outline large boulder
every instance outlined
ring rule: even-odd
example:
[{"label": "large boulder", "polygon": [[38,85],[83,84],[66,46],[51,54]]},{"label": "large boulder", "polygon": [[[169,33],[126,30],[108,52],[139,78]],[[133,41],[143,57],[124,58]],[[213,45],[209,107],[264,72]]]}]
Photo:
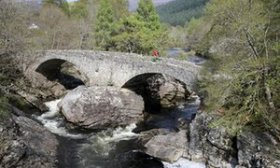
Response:
[{"label": "large boulder", "polygon": [[181,82],[172,77],[166,76],[159,74],[151,77],[147,79],[148,87],[147,89],[150,91],[150,96],[152,100],[150,101],[159,102],[161,107],[166,108],[175,107],[178,103],[179,102],[185,101],[186,99],[189,95],[190,94],[186,88],[186,86]]},{"label": "large boulder", "polygon": [[197,113],[196,117],[190,125],[188,146],[184,155],[188,159],[201,162],[205,162],[208,167],[212,168],[221,167],[230,168],[234,166],[242,168],[245,167],[254,167],[256,168],[269,167],[273,168],[280,167],[280,160],[278,156],[280,156],[280,143],[279,139],[270,132],[258,132],[243,131],[237,136],[228,134],[225,128],[221,127],[216,127],[214,128],[209,126],[211,123],[219,118],[219,116],[213,114],[209,114],[201,111]]},{"label": "large boulder", "polygon": [[211,122],[217,118],[218,116],[199,111],[196,116],[196,117],[190,125],[188,146],[184,156],[189,159],[195,161],[201,162],[205,162],[208,167],[221,167],[228,168],[233,167],[230,165],[236,165],[237,163],[236,152],[234,140],[234,137],[228,134],[224,128],[213,128],[209,126]]},{"label": "large boulder", "polygon": [[239,165],[246,167],[251,167],[260,168],[264,167],[275,168],[279,168],[280,166],[280,143],[278,139],[269,132],[262,132],[254,133],[247,131],[243,131],[237,138],[238,159]]},{"label": "large boulder", "polygon": [[142,97],[129,90],[125,89],[121,89],[110,87],[90,87],[80,86],[67,94],[61,101],[58,105],[61,110],[62,114],[65,116],[66,120],[74,124],[83,128],[96,130],[103,129],[110,127],[125,126],[142,120],[142,115],[144,108],[144,103]]},{"label": "large boulder", "polygon": [[170,162],[174,162],[178,160],[184,154],[187,142],[187,135],[186,131],[181,131],[177,133],[175,132],[171,132],[167,134],[163,135],[162,134],[154,136],[153,138],[148,141],[145,145],[146,150],[144,151],[148,154],[154,157],[159,158],[162,160]]},{"label": "large boulder", "polygon": [[16,167],[23,168],[28,167],[45,168],[56,167],[57,163],[57,156],[58,142],[54,134],[52,134],[40,124],[28,118],[24,117],[18,117],[14,116],[10,118],[7,118],[5,122],[1,123],[0,128],[0,162],[1,168],[5,168]]}]

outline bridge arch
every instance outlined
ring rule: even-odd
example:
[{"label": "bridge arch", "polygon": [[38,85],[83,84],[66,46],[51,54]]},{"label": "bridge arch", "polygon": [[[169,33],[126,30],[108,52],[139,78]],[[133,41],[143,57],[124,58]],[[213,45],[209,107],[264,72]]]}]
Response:
[{"label": "bridge arch", "polygon": [[181,102],[185,102],[190,95],[191,91],[187,87],[185,83],[174,77],[166,74],[151,72],[153,73],[147,73],[139,74],[133,77],[126,82],[122,87],[133,91],[143,97],[145,105],[145,111],[149,113],[154,113],[158,111],[163,108],[174,107],[177,103]]},{"label": "bridge arch", "polygon": [[34,70],[38,73],[44,76],[47,80],[51,81],[55,81],[59,83],[65,87],[67,89],[72,89],[80,85],[87,85],[89,80],[86,75],[81,72],[77,66],[72,63],[67,61],[67,60],[55,58],[54,59],[50,59],[45,61],[38,65],[38,67]]},{"label": "bridge arch", "polygon": [[[172,59],[162,58],[157,62],[152,62],[151,57],[147,57],[139,55],[128,53],[107,52],[99,51],[71,50],[48,50],[50,51],[38,52],[36,59],[31,62],[27,68],[25,74],[35,86],[40,86],[45,82],[41,78],[42,74],[49,74],[46,72],[51,72],[55,73],[57,70],[56,68],[61,66],[64,62],[68,62],[74,65],[87,79],[86,85],[90,86],[94,85],[105,86],[109,84],[120,88],[126,84],[131,79],[139,75],[157,73],[171,76],[186,84],[187,89],[191,91],[196,80],[200,68],[194,64],[184,61],[180,61]],[[51,79],[51,76],[47,78],[47,80]]]}]

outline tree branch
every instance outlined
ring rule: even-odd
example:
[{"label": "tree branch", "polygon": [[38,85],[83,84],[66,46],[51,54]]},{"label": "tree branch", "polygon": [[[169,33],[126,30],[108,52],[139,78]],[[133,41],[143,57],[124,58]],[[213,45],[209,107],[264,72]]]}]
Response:
[{"label": "tree branch", "polygon": [[252,37],[248,31],[246,30],[244,30],[246,37],[248,43],[254,54],[254,57],[256,60],[259,55],[256,49],[255,48],[253,40],[252,42]]}]

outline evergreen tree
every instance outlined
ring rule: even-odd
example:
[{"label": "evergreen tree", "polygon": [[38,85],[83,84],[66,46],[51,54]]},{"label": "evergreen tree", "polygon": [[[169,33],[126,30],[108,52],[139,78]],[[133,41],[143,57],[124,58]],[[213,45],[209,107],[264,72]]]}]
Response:
[{"label": "evergreen tree", "polygon": [[141,40],[143,36],[143,32],[145,28],[144,25],[144,23],[138,20],[135,16],[136,15],[132,15],[128,17],[126,17],[121,19],[117,25],[116,29],[114,33],[113,39],[114,45],[114,49],[118,51],[126,52],[143,53],[144,49],[141,44]]},{"label": "evergreen tree", "polygon": [[118,20],[122,18],[127,17],[129,15],[128,6],[128,0],[111,0],[111,1],[113,8],[113,12],[116,20]]},{"label": "evergreen tree", "polygon": [[116,28],[114,34],[113,41],[114,45],[113,46],[115,50],[126,52],[131,52],[149,55],[154,48],[160,49],[164,48],[167,43],[168,36],[164,28],[162,27],[158,16],[151,0],[142,0],[139,2],[139,6],[135,14],[126,18],[121,19]]},{"label": "evergreen tree", "polygon": [[112,6],[109,2],[108,0],[102,0],[97,15],[97,19],[95,27],[95,38],[97,47],[98,47],[103,50],[109,50],[111,45],[111,38],[114,26],[114,22],[115,22],[113,14]]},{"label": "evergreen tree", "polygon": [[160,20],[158,15],[152,2],[152,0],[140,0],[139,3],[137,10],[136,16],[138,20],[144,22],[146,27],[153,31],[155,30],[159,30],[161,27]]}]

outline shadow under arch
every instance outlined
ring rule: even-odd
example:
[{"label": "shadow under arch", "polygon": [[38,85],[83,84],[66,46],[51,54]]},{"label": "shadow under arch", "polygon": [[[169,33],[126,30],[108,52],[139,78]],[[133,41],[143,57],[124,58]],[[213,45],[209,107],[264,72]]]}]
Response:
[{"label": "shadow under arch", "polygon": [[73,64],[72,63],[65,60],[59,59],[51,59],[42,63],[36,68],[36,72],[40,73],[41,74],[51,81],[56,81],[62,85],[67,89],[73,89],[81,85],[86,85],[89,80],[87,78],[82,72],[80,72],[78,68]]},{"label": "shadow under arch", "polygon": [[171,80],[182,85],[186,92],[185,93],[185,98],[187,98],[190,94],[190,92],[187,88],[185,83],[179,80],[172,76],[160,73],[144,73],[135,76],[126,82],[122,87],[133,91],[139,95],[143,96],[145,107],[145,112],[152,113],[157,113],[161,111],[162,107],[160,100],[159,93],[158,95],[159,87],[166,81]]}]

